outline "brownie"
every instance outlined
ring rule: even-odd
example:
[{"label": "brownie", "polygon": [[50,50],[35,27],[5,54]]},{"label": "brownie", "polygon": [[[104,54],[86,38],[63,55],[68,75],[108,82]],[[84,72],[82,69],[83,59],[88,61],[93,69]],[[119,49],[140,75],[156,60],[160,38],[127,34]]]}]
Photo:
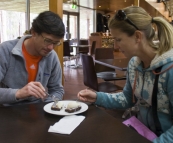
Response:
[{"label": "brownie", "polygon": [[60,107],[57,106],[59,105],[54,103],[51,107],[51,110],[60,111],[62,108],[62,106]]},{"label": "brownie", "polygon": [[63,108],[58,108],[57,106],[53,106],[52,105],[51,110],[59,111]]},{"label": "brownie", "polygon": [[81,109],[81,106],[79,106],[76,108],[65,109],[66,112],[71,113],[78,111]]}]

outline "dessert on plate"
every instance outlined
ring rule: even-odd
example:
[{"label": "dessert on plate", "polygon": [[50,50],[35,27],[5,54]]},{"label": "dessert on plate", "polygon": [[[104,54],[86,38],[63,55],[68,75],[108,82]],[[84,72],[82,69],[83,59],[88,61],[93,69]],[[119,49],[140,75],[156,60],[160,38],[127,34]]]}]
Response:
[{"label": "dessert on plate", "polygon": [[51,107],[51,110],[60,111],[62,109],[63,105],[64,104],[60,101],[59,100],[56,104],[55,101]]},{"label": "dessert on plate", "polygon": [[71,101],[67,104],[67,108],[65,110],[66,112],[71,113],[78,111],[81,109],[81,106],[79,102],[75,101]]}]

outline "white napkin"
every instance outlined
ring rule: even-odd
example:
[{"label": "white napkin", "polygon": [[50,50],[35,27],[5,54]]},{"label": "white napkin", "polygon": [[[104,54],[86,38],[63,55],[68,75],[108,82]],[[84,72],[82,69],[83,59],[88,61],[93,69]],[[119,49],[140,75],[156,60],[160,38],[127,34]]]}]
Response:
[{"label": "white napkin", "polygon": [[82,122],[85,118],[84,116],[70,115],[71,116],[66,116],[64,117],[52,126],[51,125],[48,131],[49,132],[51,132],[63,134],[69,134]]}]

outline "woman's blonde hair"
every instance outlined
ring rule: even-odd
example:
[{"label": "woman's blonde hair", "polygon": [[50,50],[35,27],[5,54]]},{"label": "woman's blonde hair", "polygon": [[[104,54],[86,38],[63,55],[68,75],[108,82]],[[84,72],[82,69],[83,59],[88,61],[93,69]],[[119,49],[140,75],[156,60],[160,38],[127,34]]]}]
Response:
[{"label": "woman's blonde hair", "polygon": [[[123,9],[128,19],[132,21],[138,28],[139,30],[144,32],[145,35],[149,45],[153,47],[159,55],[163,54],[164,52],[169,51],[172,47],[173,49],[173,29],[172,25],[163,18],[161,17],[154,17],[152,18],[143,8],[135,6],[131,6]],[[132,25],[127,22],[128,21],[122,20],[117,20],[114,15],[114,17],[111,18],[108,25],[109,29],[118,29],[125,33],[126,33],[130,36],[132,36],[137,29]],[[153,41],[155,37],[155,32],[156,32],[153,27],[153,24],[155,24],[157,28],[158,35],[157,37],[159,41],[157,44],[153,42]]]}]

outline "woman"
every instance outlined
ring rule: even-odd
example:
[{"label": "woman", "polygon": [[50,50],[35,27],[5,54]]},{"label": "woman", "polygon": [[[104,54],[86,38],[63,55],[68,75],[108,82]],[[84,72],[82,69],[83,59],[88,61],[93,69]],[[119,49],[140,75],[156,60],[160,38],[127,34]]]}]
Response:
[{"label": "woman", "polygon": [[[81,101],[85,101],[94,103],[100,106],[103,106],[110,109],[124,109],[132,107],[136,104],[139,108],[138,119],[150,129],[158,135],[158,138],[153,140],[154,143],[161,142],[173,142],[173,134],[172,117],[173,93],[173,81],[171,78],[173,75],[173,39],[173,28],[167,21],[160,17],[151,17],[145,10],[140,7],[132,6],[118,11],[113,18],[109,21],[109,28],[111,33],[115,40],[115,45],[126,57],[131,58],[128,65],[127,75],[127,79],[126,84],[122,92],[109,94],[110,93],[96,92],[96,93],[90,90],[83,90],[79,92],[77,96]],[[155,121],[152,108],[152,95],[156,93],[156,110],[158,118],[160,123],[161,129],[161,135],[157,133],[157,129],[155,125]],[[153,92],[154,83],[156,75],[155,70],[161,66],[161,73],[159,74],[158,85],[156,83],[156,87],[158,87],[158,91]],[[153,42],[156,32],[153,28],[153,24],[155,24],[158,33],[157,37],[159,42]]]}]

